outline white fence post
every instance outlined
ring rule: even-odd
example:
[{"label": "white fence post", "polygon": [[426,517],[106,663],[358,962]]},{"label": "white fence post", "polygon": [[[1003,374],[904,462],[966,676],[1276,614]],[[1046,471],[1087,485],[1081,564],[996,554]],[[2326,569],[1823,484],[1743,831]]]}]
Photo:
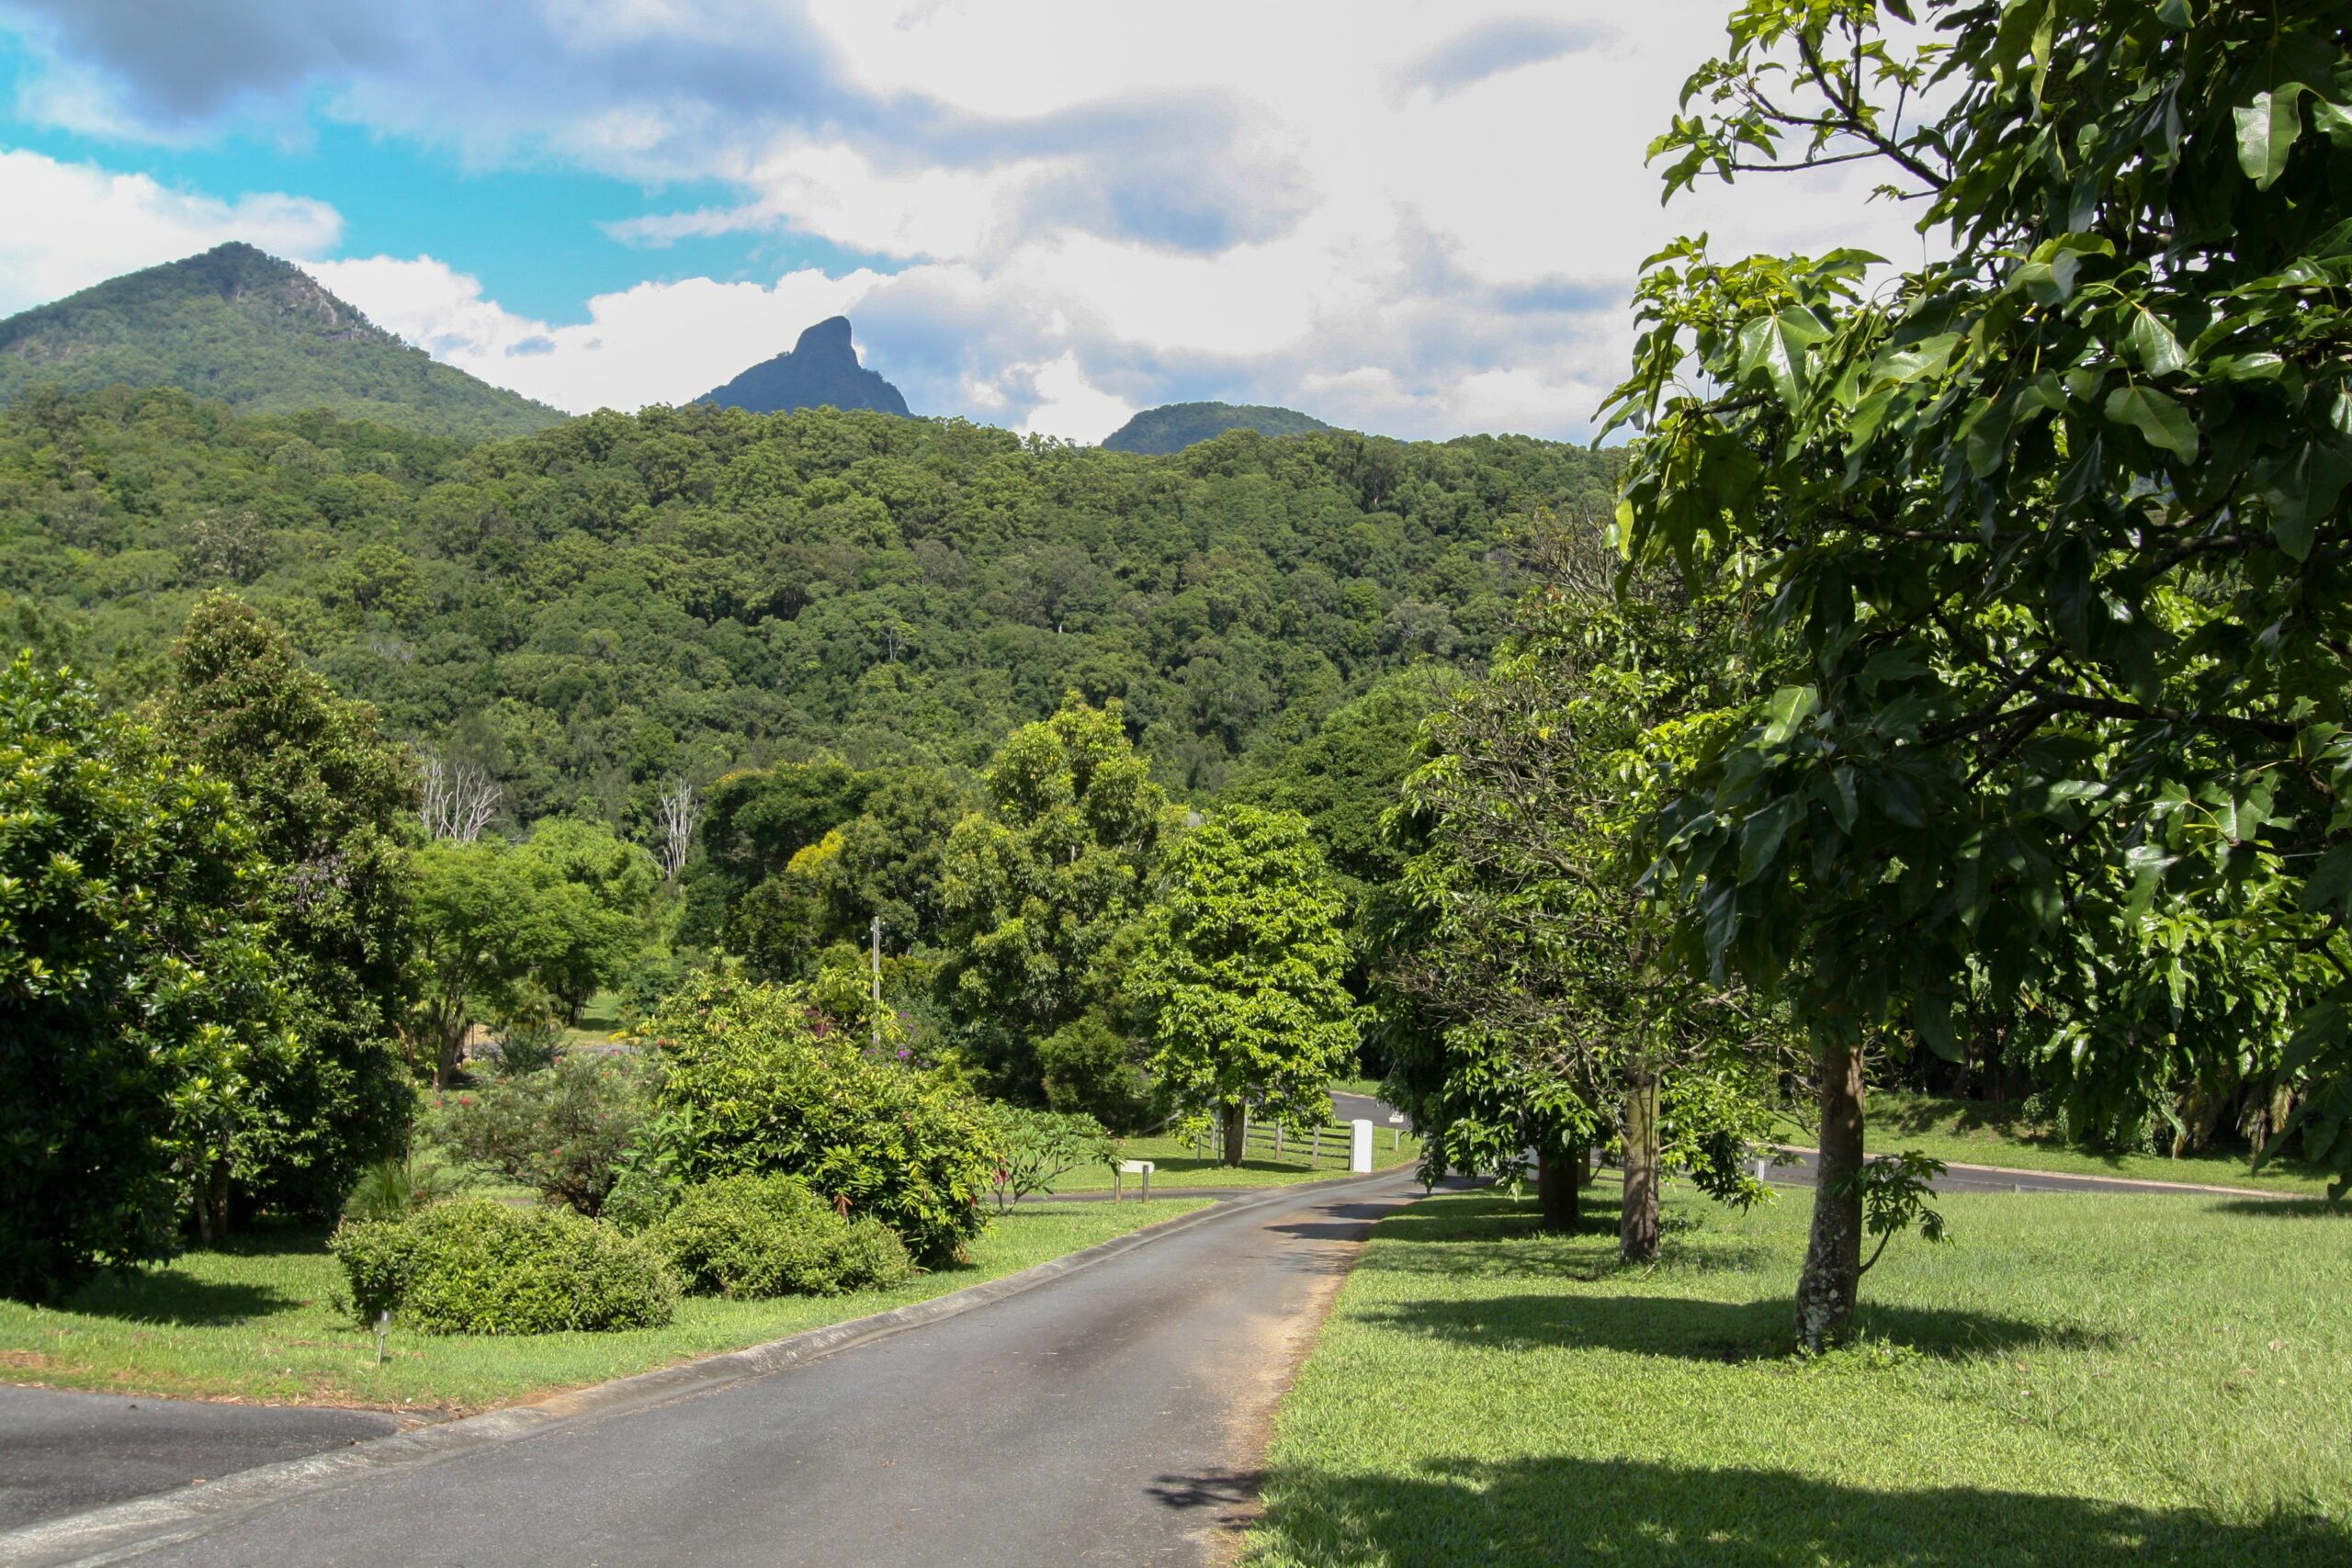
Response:
[{"label": "white fence post", "polygon": [[1368,1119],[1358,1118],[1351,1122],[1350,1168],[1351,1173],[1370,1173],[1374,1168],[1374,1123]]}]

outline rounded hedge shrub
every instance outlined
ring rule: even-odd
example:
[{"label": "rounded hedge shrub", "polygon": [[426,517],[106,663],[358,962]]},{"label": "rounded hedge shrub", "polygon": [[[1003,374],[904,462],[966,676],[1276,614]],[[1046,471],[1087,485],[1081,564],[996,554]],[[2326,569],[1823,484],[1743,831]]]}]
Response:
[{"label": "rounded hedge shrub", "polygon": [[689,1188],[651,1233],[690,1290],[745,1299],[793,1294],[824,1295],[901,1282],[915,1272],[905,1247],[888,1227],[869,1217],[847,1221],[796,1177],[775,1174],[727,1177]]},{"label": "rounded hedge shrub", "polygon": [[345,1224],[329,1245],[345,1272],[356,1318],[368,1325],[386,1308],[419,1332],[512,1335],[636,1328],[662,1325],[672,1319],[679,1287],[660,1251],[641,1238],[632,1237],[561,1209],[523,1210],[480,1198],[435,1205],[404,1220]]},{"label": "rounded hedge shrub", "polygon": [[692,1130],[681,1173],[694,1180],[752,1172],[794,1174],[823,1201],[844,1200],[854,1216],[877,1218],[896,1232],[917,1259],[931,1264],[956,1258],[985,1221],[978,1202],[1001,1163],[997,1127],[989,1108],[923,1068],[866,1055],[859,1040],[833,1027],[804,987],[747,983],[730,975],[700,975],[647,1018],[639,1032],[656,1045],[665,1070],[657,1102]]}]

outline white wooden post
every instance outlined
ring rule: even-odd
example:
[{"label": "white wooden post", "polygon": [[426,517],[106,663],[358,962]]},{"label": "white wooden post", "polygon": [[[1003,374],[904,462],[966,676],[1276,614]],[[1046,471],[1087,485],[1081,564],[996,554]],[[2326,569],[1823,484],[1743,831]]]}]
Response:
[{"label": "white wooden post", "polygon": [[1277,1159],[1282,1158],[1283,1152],[1283,1138],[1284,1129],[1283,1125],[1278,1122],[1274,1133],[1274,1155]]},{"label": "white wooden post", "polygon": [[1350,1169],[1353,1173],[1370,1173],[1374,1168],[1374,1123],[1368,1119],[1358,1118],[1351,1122]]}]

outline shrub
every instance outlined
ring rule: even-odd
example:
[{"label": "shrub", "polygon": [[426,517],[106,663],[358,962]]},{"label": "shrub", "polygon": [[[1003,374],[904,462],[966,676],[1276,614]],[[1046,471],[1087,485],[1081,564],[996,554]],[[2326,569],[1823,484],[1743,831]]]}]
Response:
[{"label": "shrub", "polygon": [[436,1133],[465,1161],[494,1170],[592,1218],[600,1213],[648,1112],[647,1067],[633,1057],[607,1053],[573,1053],[545,1071],[502,1078],[472,1090],[441,1097]]},{"label": "shrub", "polygon": [[1084,1166],[1111,1163],[1116,1156],[1116,1145],[1094,1116],[1006,1106],[996,1108],[1002,1156],[992,1184],[1001,1212],[1032,1192],[1050,1192],[1054,1182],[1069,1171]]},{"label": "shrub", "polygon": [[857,1041],[831,1027],[800,987],[751,984],[732,976],[700,976],[648,1018],[641,1032],[655,1041],[664,1067],[659,1104],[693,1119],[685,1174],[698,1179],[732,1174],[778,1172],[798,1176],[821,1198],[846,1200],[853,1213],[889,1224],[918,1259],[932,1264],[956,1257],[984,1221],[978,1203],[1000,1163],[997,1133],[988,1108],[922,1068],[865,1056]]},{"label": "shrub", "polygon": [[345,1200],[341,1212],[345,1218],[356,1221],[396,1220],[405,1218],[447,1197],[454,1184],[447,1171],[414,1155],[387,1157],[366,1168]]},{"label": "shrub", "polygon": [[653,1234],[688,1289],[745,1299],[793,1294],[824,1295],[902,1281],[914,1272],[904,1246],[888,1227],[871,1217],[847,1221],[796,1177],[775,1174],[727,1177],[688,1189]]},{"label": "shrub", "polygon": [[685,1171],[693,1145],[692,1111],[658,1108],[640,1123],[637,1135],[619,1161],[619,1173],[597,1218],[632,1233],[650,1228],[671,1212],[687,1186]]},{"label": "shrub", "polygon": [[654,1327],[671,1321],[678,1286],[659,1253],[642,1238],[631,1237],[560,1209],[522,1210],[479,1199],[435,1205],[404,1220],[345,1223],[329,1245],[345,1274],[355,1317],[366,1325],[389,1309],[419,1332],[509,1335]]},{"label": "shrub", "polygon": [[1038,1055],[1048,1107],[1057,1111],[1081,1112],[1121,1133],[1132,1131],[1145,1120],[1148,1097],[1143,1076],[1135,1062],[1135,1046],[1099,1012],[1091,1011],[1039,1042]]},{"label": "shrub", "polygon": [[555,1013],[551,1000],[532,998],[500,1020],[492,1048],[502,1076],[517,1077],[551,1068],[560,1058],[565,1028]]}]

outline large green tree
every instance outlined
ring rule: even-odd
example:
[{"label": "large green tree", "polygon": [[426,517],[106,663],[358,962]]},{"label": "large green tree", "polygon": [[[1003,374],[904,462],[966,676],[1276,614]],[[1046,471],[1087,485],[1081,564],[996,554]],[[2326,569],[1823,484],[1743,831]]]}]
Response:
[{"label": "large green tree", "polygon": [[291,1002],[290,1027],[251,1058],[234,1145],[233,1178],[243,1203],[313,1214],[334,1213],[362,1166],[405,1142],[412,1094],[396,1040],[410,1002],[407,860],[398,834],[415,801],[413,768],[403,750],[382,739],[372,708],[344,699],[302,663],[284,635],[238,599],[214,593],[198,603],[173,650],[172,681],[161,705],[165,731],[188,758],[230,784],[274,875],[253,884],[251,917],[273,929],[275,960]]},{"label": "large green tree", "polygon": [[284,997],[272,979],[268,928],[253,918],[271,873],[226,784],[172,753],[152,729],[103,711],[85,685],[40,671],[25,654],[0,671],[0,1294],[55,1297],[101,1264],[133,1265],[170,1255],[192,1198],[216,1199],[226,1187],[249,1059],[270,1050],[284,1027]]},{"label": "large green tree", "polygon": [[1354,1004],[1340,981],[1349,955],[1340,927],[1341,900],[1303,817],[1237,805],[1219,809],[1173,839],[1136,960],[1131,986],[1147,1021],[1151,1072],[1181,1110],[1210,1112],[1221,1122],[1224,1163],[1240,1164],[1248,1115],[1295,1126],[1322,1124],[1330,1115],[1329,1086],[1353,1064],[1359,1040]]},{"label": "large green tree", "polygon": [[414,963],[422,995],[416,1008],[416,1032],[429,1051],[435,1085],[447,1085],[460,1069],[469,1032],[475,1021],[509,1013],[526,1002],[534,987],[548,994],[583,996],[616,978],[643,938],[639,921],[602,902],[594,892],[522,851],[491,839],[466,844],[441,839],[414,852]]},{"label": "large green tree", "polygon": [[1519,609],[1518,624],[1485,678],[1464,687],[1428,724],[1428,761],[1408,779],[1391,829],[1408,859],[1379,908],[1384,925],[1378,990],[1393,1091],[1423,1133],[1428,1168],[1519,1177],[1532,1148],[1546,1223],[1572,1226],[1589,1145],[1615,1140],[1624,1175],[1619,1222],[1623,1257],[1646,1262],[1657,1251],[1660,1182],[1674,1164],[1721,1195],[1747,1198],[1753,1183],[1737,1173],[1737,1146],[1763,1134],[1764,1109],[1742,1086],[1770,1082],[1776,1030],[1752,997],[1691,974],[1670,952],[1670,913],[1641,882],[1645,819],[1663,780],[1718,723],[1744,682],[1736,601],[1694,601],[1666,573],[1611,587],[1612,561],[1595,524],[1562,527],[1538,551],[1545,584]]},{"label": "large green tree", "polygon": [[[2352,642],[2352,390],[2351,64],[2340,6],[2063,0],[1756,0],[1734,13],[1726,51],[1692,76],[1683,114],[1657,145],[1671,190],[1694,181],[1870,159],[1943,256],[1883,276],[1855,252],[1716,262],[1694,241],[1661,253],[1641,284],[1634,367],[1614,410],[1640,429],[1620,519],[1635,556],[1769,588],[1781,688],[1685,778],[1663,818],[1664,871],[1688,897],[1687,939],[1703,962],[1784,988],[1821,1049],[1822,1173],[1798,1318],[1809,1344],[1846,1330],[1860,1268],[1864,1052],[1924,1046],[1956,1056],[1965,1032],[2013,1032],[2087,1126],[2168,1112],[2185,1069],[2244,1054],[2286,1077],[2305,1152],[2352,1176],[2351,840],[2343,783],[2352,763],[2344,660]],[[2253,1006],[2229,1004],[2250,957]]]},{"label": "large green tree", "polygon": [[1072,697],[1054,716],[1012,732],[983,775],[987,809],[966,817],[948,837],[942,892],[948,925],[940,984],[960,1043],[989,1072],[1001,1092],[1022,1099],[1042,1098],[1046,1068],[1040,1044],[1085,1015],[1117,1010],[1123,976],[1115,956],[1144,907],[1170,814],[1169,803],[1125,734],[1121,705],[1095,708]]}]

